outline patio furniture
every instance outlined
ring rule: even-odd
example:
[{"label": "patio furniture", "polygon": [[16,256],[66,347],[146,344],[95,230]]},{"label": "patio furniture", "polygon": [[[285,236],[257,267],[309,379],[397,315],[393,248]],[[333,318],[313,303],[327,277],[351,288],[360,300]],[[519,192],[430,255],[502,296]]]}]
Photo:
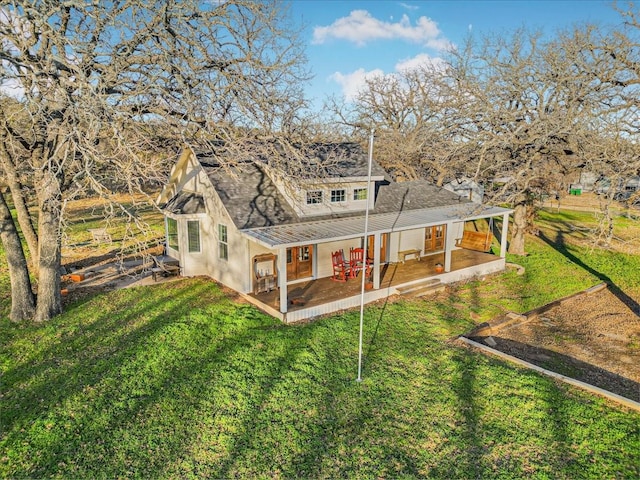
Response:
[{"label": "patio furniture", "polygon": [[91,233],[93,242],[100,244],[101,243],[112,243],[112,238],[105,228],[98,228],[94,229],[88,229],[88,232]]},{"label": "patio furniture", "polygon": [[412,255],[414,255],[419,262],[421,259],[420,255],[421,251],[420,249],[408,249],[406,250],[398,251],[398,257],[404,265],[407,256]]},{"label": "patio furniture", "polygon": [[370,273],[370,267],[371,263],[369,259],[364,262],[364,248],[350,248],[350,277],[354,279],[361,270],[362,272],[363,266],[366,266],[366,270],[365,274],[368,276]]},{"label": "patio furniture", "polygon": [[346,282],[348,277],[350,274],[350,265],[345,262],[344,256],[342,250],[338,250],[340,251],[332,252],[332,257],[333,275],[331,278],[332,280],[342,282]]},{"label": "patio furniture", "polygon": [[165,277],[174,276],[180,275],[180,266],[178,260],[168,256],[164,255],[153,257],[153,266],[151,269],[153,281],[157,281],[159,276]]},{"label": "patio furniture", "polygon": [[[254,283],[254,294],[269,292],[274,289],[278,289],[277,276],[277,256],[268,252],[267,254],[260,254],[253,257]],[[268,265],[260,265],[265,263]]]},{"label": "patio furniture", "polygon": [[492,234],[490,231],[486,232],[473,231],[464,229],[462,238],[456,239],[456,246],[459,247],[471,250],[483,252],[488,252],[490,249],[492,241]]}]

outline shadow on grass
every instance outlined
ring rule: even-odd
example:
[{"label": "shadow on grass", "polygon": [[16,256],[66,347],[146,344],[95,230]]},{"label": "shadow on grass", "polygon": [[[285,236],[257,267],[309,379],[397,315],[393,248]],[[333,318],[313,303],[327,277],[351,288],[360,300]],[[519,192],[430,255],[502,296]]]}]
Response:
[{"label": "shadow on grass", "polygon": [[[10,391],[19,382],[30,379],[29,388],[19,388],[21,402],[28,408],[23,408],[3,419],[3,426],[10,431],[14,425],[25,425],[41,414],[41,409],[51,408],[99,380],[116,366],[130,357],[137,347],[158,330],[171,323],[173,318],[188,314],[193,304],[205,293],[203,287],[191,289],[172,310],[164,310],[162,315],[155,313],[150,321],[133,328],[136,321],[168,302],[177,300],[168,289],[153,303],[140,302],[131,304],[125,316],[115,316],[106,308],[104,313],[85,323],[80,319],[74,324],[61,329],[57,334],[58,341],[37,351],[37,358],[30,357],[8,369],[3,375],[3,387]],[[55,322],[60,322],[59,318],[40,328],[56,329]],[[100,301],[94,296],[84,305],[90,305],[92,301]]]},{"label": "shadow on grass", "polygon": [[610,291],[636,315],[640,316],[640,304],[626,293],[607,275],[595,269],[570,252],[564,239],[564,232],[558,229],[555,240],[551,239],[541,231],[539,237],[546,243],[572,262],[590,273],[602,281],[607,283]]},{"label": "shadow on grass", "polygon": [[[0,467],[6,477],[106,478],[111,477],[166,478],[198,477],[203,478],[347,478],[413,478],[429,476],[444,478],[476,478],[496,472],[487,454],[482,383],[488,373],[478,354],[445,344],[443,340],[465,325],[459,317],[443,325],[436,305],[428,312],[418,304],[413,310],[387,302],[372,309],[367,334],[368,367],[364,383],[355,383],[355,352],[358,318],[354,313],[308,324],[287,327],[247,305],[233,302],[213,283],[193,280],[114,294],[96,299],[91,312],[34,328],[30,338],[54,342],[15,364],[10,373],[12,392],[2,400],[11,407],[12,424],[0,440],[0,446],[10,451],[10,467]],[[569,441],[558,446],[543,447],[543,454],[569,448]],[[500,438],[496,441],[510,449],[514,441]],[[509,422],[496,421],[501,429],[510,427]],[[513,473],[503,468],[496,473]]]},{"label": "shadow on grass", "polygon": [[[493,348],[546,369],[584,382],[612,392],[640,403],[640,383],[592,364],[555,351],[496,336],[492,336],[498,345]],[[468,337],[477,342],[484,345],[484,337]]]}]

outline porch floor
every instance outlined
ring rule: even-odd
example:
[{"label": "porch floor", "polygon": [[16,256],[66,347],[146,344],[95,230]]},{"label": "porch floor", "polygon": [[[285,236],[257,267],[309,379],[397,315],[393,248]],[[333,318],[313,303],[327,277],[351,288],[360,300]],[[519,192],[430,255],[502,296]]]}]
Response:
[{"label": "porch floor", "polygon": [[[333,302],[351,296],[359,295],[361,291],[361,273],[356,278],[350,279],[346,282],[337,282],[328,277],[310,280],[288,285],[289,312]],[[404,263],[393,263],[381,265],[381,276],[380,289],[395,287],[409,283],[442,275],[435,272],[435,263],[444,263],[444,252],[422,257],[419,261],[415,259],[408,260]],[[475,265],[492,262],[500,258],[496,255],[464,249],[452,251],[451,271],[461,270]],[[259,302],[277,310],[279,299],[279,290],[273,290],[269,292],[249,295]]]}]

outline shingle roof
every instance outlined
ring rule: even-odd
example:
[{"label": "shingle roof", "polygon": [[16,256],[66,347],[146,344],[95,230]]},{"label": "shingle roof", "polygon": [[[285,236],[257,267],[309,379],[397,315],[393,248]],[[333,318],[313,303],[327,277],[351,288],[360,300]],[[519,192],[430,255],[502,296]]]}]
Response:
[{"label": "shingle roof", "polygon": [[236,226],[240,229],[260,227],[299,222],[299,218],[268,176],[257,164],[248,162],[233,167],[203,166],[204,170]]},{"label": "shingle roof", "polygon": [[413,181],[401,182],[397,183],[393,182],[380,186],[376,198],[376,203],[373,213],[390,213],[411,210],[441,207],[463,204],[469,201],[453,193],[422,180],[415,180]]},{"label": "shingle roof", "polygon": [[197,214],[206,212],[203,195],[192,192],[182,191],[170,199],[164,207],[166,211],[176,214]]},{"label": "shingle roof", "polygon": [[[226,167],[209,165],[208,161],[210,157],[206,155],[199,155],[198,159],[237,228],[245,229],[279,225],[285,225],[343,218],[363,217],[364,211],[308,217],[299,217],[264,170],[264,165],[260,162],[246,162]],[[467,200],[425,181],[419,180],[397,183],[386,180],[376,184],[375,205],[370,214],[391,213],[464,204]],[[353,150],[357,158],[347,167],[352,176],[360,176],[364,170],[365,177],[368,159],[361,159],[357,150]],[[377,173],[384,173],[383,169],[374,163]]]},{"label": "shingle roof", "polygon": [[[368,156],[357,143],[334,143],[314,144],[309,148],[307,157],[306,166],[312,168],[318,164],[323,167],[320,171],[329,178],[366,177],[368,173]],[[387,177],[386,171],[375,162],[372,162],[372,177]]]}]

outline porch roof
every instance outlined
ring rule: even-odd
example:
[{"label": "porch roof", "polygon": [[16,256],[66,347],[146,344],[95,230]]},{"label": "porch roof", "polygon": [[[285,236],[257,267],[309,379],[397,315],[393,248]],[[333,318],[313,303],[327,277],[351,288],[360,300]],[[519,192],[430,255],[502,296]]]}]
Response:
[{"label": "porch roof", "polygon": [[[339,218],[311,221],[301,223],[246,229],[239,230],[253,240],[269,248],[279,247],[283,248],[315,243],[341,240],[362,237],[364,232],[365,215],[355,217]],[[369,214],[368,234],[396,232],[435,225],[499,216],[513,212],[506,208],[468,203],[443,207],[411,210],[391,213]]]}]

